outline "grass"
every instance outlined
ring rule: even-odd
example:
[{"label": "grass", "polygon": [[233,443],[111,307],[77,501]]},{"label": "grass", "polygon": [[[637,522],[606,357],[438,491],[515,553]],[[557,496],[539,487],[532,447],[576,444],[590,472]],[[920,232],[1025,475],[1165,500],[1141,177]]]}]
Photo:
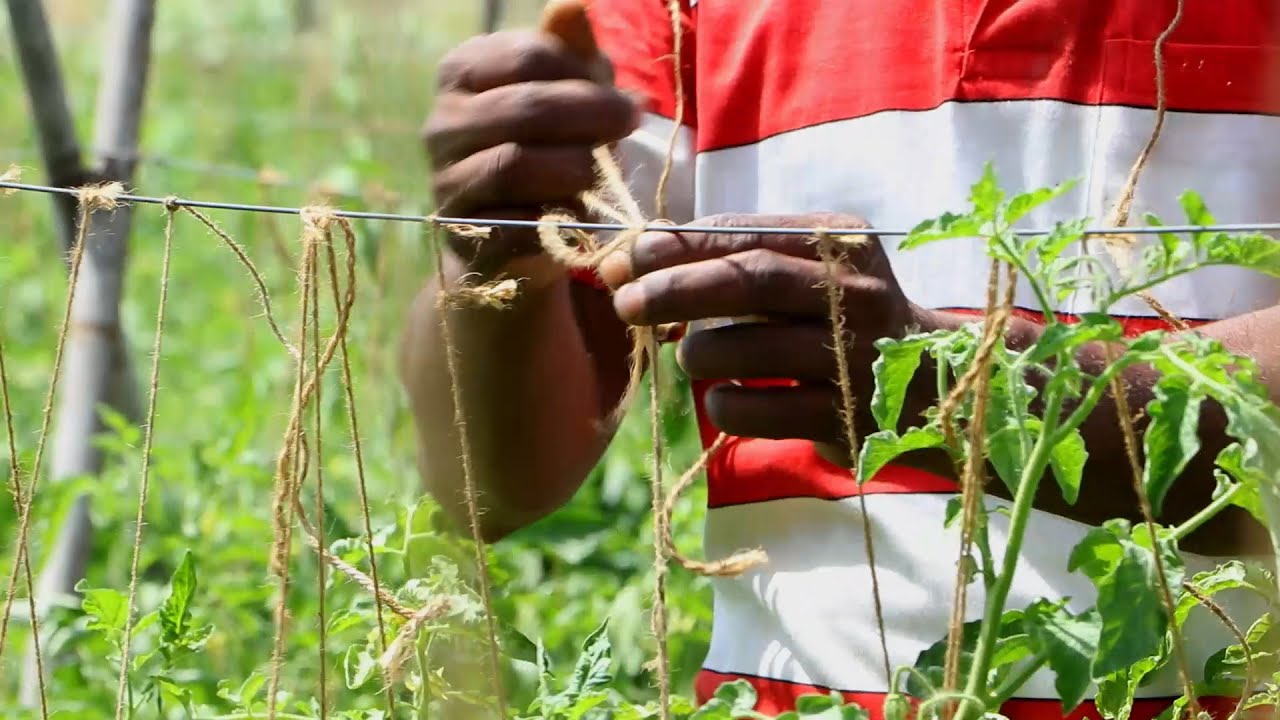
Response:
[{"label": "grass", "polygon": [[[430,209],[426,161],[416,131],[429,109],[434,66],[441,54],[479,25],[471,3],[427,3],[392,0],[322,4],[323,27],[310,36],[295,35],[286,3],[240,2],[160,4],[141,151],[147,157],[133,186],[140,193],[285,204],[307,204],[324,188],[358,196],[335,198],[337,206],[423,213]],[[199,579],[191,614],[214,629],[206,644],[169,677],[191,693],[196,718],[232,712],[242,683],[265,672],[270,658],[274,580],[269,574],[271,470],[287,413],[292,381],[291,361],[268,331],[247,276],[231,254],[190,218],[179,216],[159,395],[151,498],[147,509],[139,606],[145,612],[159,605],[185,550],[193,551]],[[653,697],[652,678],[640,668],[653,651],[647,623],[650,562],[646,427],[636,414],[578,496],[564,510],[493,548],[500,615],[525,636],[543,641],[556,667],[568,667],[590,630],[609,619],[619,690],[640,700]],[[356,382],[373,517],[388,578],[400,584],[432,575],[431,558],[449,553],[423,520],[432,504],[422,498],[413,460],[413,429],[395,373],[395,348],[407,302],[431,269],[421,228],[359,222],[360,293],[352,330]],[[0,200],[0,332],[7,357],[21,459],[28,466],[34,452],[67,276],[56,254],[48,199],[20,193]],[[32,540],[36,559],[46,555],[67,506],[81,492],[90,494],[95,534],[85,585],[122,591],[127,587],[142,438],[138,429],[119,424],[101,440],[109,458],[102,476],[43,483],[36,500]],[[62,717],[112,717],[118,664],[110,640],[76,604],[54,614],[50,643],[63,660],[50,677],[51,708]],[[145,374],[154,330],[163,210],[148,206],[137,210],[122,316],[135,364]],[[291,266],[298,230],[296,219],[215,212],[215,219],[246,246],[266,278],[287,333],[296,326],[297,282]],[[96,5],[65,0],[49,4],[81,138],[89,138],[103,27]],[[376,681],[350,689],[343,680],[371,631],[368,603],[348,582],[330,580],[329,707],[355,711],[379,706]],[[360,526],[354,469],[336,377],[325,386],[327,537],[358,561]],[[284,691],[305,710],[319,682],[316,567],[309,554],[295,549]],[[687,692],[710,633],[710,600],[707,582],[676,572],[670,588],[674,663],[680,690]],[[15,59],[6,43],[0,49],[0,139],[0,164],[17,161],[35,181],[43,178]],[[27,638],[25,617],[16,616],[15,635],[0,664],[0,717],[35,716],[15,704],[18,669]],[[697,452],[692,420],[682,408],[668,412],[673,468],[687,464]],[[266,189],[251,180],[192,168],[197,164],[276,169],[296,184]],[[705,496],[695,490],[680,507],[676,526],[683,547],[696,547]],[[0,504],[0,559],[9,567],[16,516],[8,502]],[[510,24],[524,24],[537,15],[534,2],[513,2]],[[532,691],[528,668],[511,671],[519,694]],[[140,667],[130,684],[145,685],[152,671]],[[189,717],[170,702],[165,717]],[[0,449],[0,469],[11,461]]]}]

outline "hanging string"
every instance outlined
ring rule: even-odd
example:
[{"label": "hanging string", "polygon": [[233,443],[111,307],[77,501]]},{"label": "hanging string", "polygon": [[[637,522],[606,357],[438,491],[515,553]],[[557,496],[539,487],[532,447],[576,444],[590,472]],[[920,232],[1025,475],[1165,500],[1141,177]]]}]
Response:
[{"label": "hanging string", "polygon": [[297,479],[302,458],[303,433],[301,419],[306,406],[305,387],[311,286],[315,281],[316,244],[318,240],[314,216],[304,214],[302,235],[303,259],[299,272],[300,295],[299,334],[294,397],[281,451],[278,456],[274,482],[273,518],[274,538],[269,568],[278,576],[277,597],[274,612],[275,629],[268,694],[268,719],[276,718],[285,644],[290,569],[288,559],[292,541]]},{"label": "hanging string", "polygon": [[[969,441],[964,453],[965,461],[960,477],[962,504],[961,539],[944,666],[944,689],[950,693],[958,688],[964,619],[967,612],[967,590],[971,578],[969,564],[980,505],[986,483],[986,420],[990,381],[995,358],[1014,304],[1017,279],[1016,267],[1010,263],[1005,266],[1004,293],[998,298],[1000,261],[993,258],[989,272],[984,323],[980,343],[972,364],[943,402],[939,415],[949,445],[955,449],[960,447],[954,431],[954,415],[965,397],[972,393],[973,403],[968,429]],[[947,718],[953,716],[955,709],[953,702],[945,705]]]},{"label": "hanging string", "polygon": [[[851,472],[856,484],[860,485],[868,479],[859,477],[858,469],[860,452],[856,429],[855,414],[856,407],[845,343],[852,340],[851,334],[847,333],[845,315],[843,307],[844,289],[835,274],[844,257],[837,258],[836,241],[827,231],[820,229],[814,234],[825,275],[823,283],[828,301],[828,320],[832,329],[832,348],[836,359],[838,385],[841,395],[840,417]],[[886,683],[890,685],[892,670],[888,648],[881,593],[879,584],[873,532],[864,492],[858,492],[858,499],[862,521],[864,545],[871,579],[873,607],[877,628]],[[854,236],[840,240],[851,248],[867,242],[866,236]]]},{"label": "hanging string", "polygon": [[[21,463],[17,448],[15,423],[3,345],[0,340],[0,399],[3,403],[8,451],[10,459],[10,478],[16,513],[20,517],[29,510],[22,485]],[[37,681],[41,705],[42,718],[48,718],[43,656],[39,634],[39,619],[35,601],[34,582],[30,562],[30,555],[19,548],[27,591],[27,603],[30,621],[33,650],[37,671]],[[5,621],[0,627],[0,657],[2,657],[8,630],[8,607],[6,607]],[[11,166],[4,176],[16,181],[20,175],[16,166]],[[15,564],[14,578],[18,569]]]},{"label": "hanging string", "polygon": [[443,244],[437,223],[430,224],[431,240],[440,292],[440,329],[450,383],[455,425],[458,433],[464,485],[464,493],[475,556],[476,570],[489,641],[489,670],[495,693],[496,708],[500,718],[506,718],[507,710],[500,663],[498,638],[491,596],[489,572],[486,556],[486,545],[480,527],[478,501],[464,399],[464,392],[461,386],[458,352],[450,317],[449,285],[445,273]]},{"label": "hanging string", "polygon": [[[48,712],[43,661],[39,638],[38,617],[34,610],[35,604],[31,587],[28,538],[30,525],[30,515],[39,479],[61,373],[63,359],[70,326],[70,318],[83,260],[88,233],[90,215],[96,211],[111,211],[118,207],[123,188],[119,182],[78,188],[75,192],[80,206],[77,237],[72,252],[64,312],[58,334],[51,377],[43,411],[36,451],[27,491],[19,497],[22,505],[15,545],[16,549],[0,625],[0,639],[5,637],[10,618],[20,570],[24,568],[28,583],[29,607],[33,608],[31,619],[33,644],[37,673],[42,719],[47,720]],[[3,655],[3,642],[0,640],[0,655]]]},{"label": "hanging string", "polygon": [[163,243],[159,296],[153,346],[141,471],[126,606],[124,634],[122,643],[115,718],[121,720],[125,715],[125,707],[128,696],[128,673],[132,636],[134,628],[133,614],[136,599],[139,563],[145,524],[145,510],[150,487],[151,456],[153,447],[161,355],[167,306],[172,251],[174,218],[179,208],[172,204],[167,204]]},{"label": "hanging string", "polygon": [[687,570],[706,577],[735,577],[768,562],[768,557],[763,549],[741,550],[726,558],[709,562],[691,559],[680,552],[673,537],[672,524],[675,506],[680,496],[706,467],[710,460],[726,443],[728,436],[722,432],[700,455],[693,465],[688,468],[668,494],[662,509],[662,542],[668,558],[674,560]]},{"label": "hanging string", "polygon": [[[1148,139],[1131,168],[1129,175],[1109,215],[1109,225],[1121,227],[1127,224],[1140,177],[1162,133],[1167,112],[1167,93],[1164,47],[1183,19],[1185,0],[1178,0],[1174,16],[1155,42],[1154,57],[1156,80],[1156,105],[1154,126]],[[1142,479],[1142,464],[1139,455],[1137,434],[1129,402],[1127,382],[1118,373],[1108,384],[1114,400],[1134,489],[1145,525],[1152,542],[1156,544],[1157,534],[1153,510]],[[1181,634],[1175,630],[1172,634],[1172,648],[1189,715],[1194,718],[1201,714],[1188,659]],[[1168,617],[1172,619],[1177,611],[1168,581],[1164,560],[1157,544],[1152,548],[1158,586],[1157,591]],[[1123,275],[1128,273],[1129,259],[1122,250],[1124,244],[1132,244],[1132,238],[1119,235],[1104,238],[1104,244]],[[1151,293],[1144,291],[1139,295],[1163,321],[1180,332],[1188,331],[1188,325],[1162,305]],[[1109,343],[1104,346],[1104,357],[1108,365],[1116,361],[1116,349]]]},{"label": "hanging string", "polygon": [[[362,445],[360,437],[353,378],[347,344],[346,332],[338,334],[341,363],[341,379],[355,463],[359,502],[371,575],[367,588],[374,596],[374,605],[381,652],[386,653],[388,644],[383,609],[387,604],[383,599],[383,591],[380,583],[369,504]],[[350,221],[340,217],[338,221],[343,231],[348,262],[347,307],[353,305],[355,297],[355,267],[356,245],[354,233]],[[342,315],[343,302],[340,296],[336,254],[332,243],[326,243],[326,250],[332,295],[335,311]],[[385,689],[389,715],[395,717],[395,697],[393,689],[389,683]]]},{"label": "hanging string", "polygon": [[[315,438],[315,460],[312,464],[315,470],[315,505],[316,519],[314,533],[316,547],[327,548],[325,537],[324,475],[323,470],[324,460],[322,426],[323,405],[322,400],[323,374],[320,355],[319,309],[318,282],[312,281],[310,285],[313,364],[315,368],[315,383],[313,409],[313,431]],[[319,709],[320,720],[328,717],[327,653],[327,628],[325,563],[322,556],[317,565],[317,606]],[[332,240],[326,225],[324,244],[331,249]]]}]

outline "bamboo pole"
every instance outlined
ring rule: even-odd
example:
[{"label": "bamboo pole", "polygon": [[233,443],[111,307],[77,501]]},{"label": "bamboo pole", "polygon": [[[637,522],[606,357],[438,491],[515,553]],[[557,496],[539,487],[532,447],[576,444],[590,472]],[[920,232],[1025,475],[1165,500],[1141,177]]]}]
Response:
[{"label": "bamboo pole", "polygon": [[[98,410],[104,403],[132,405],[135,395],[119,313],[132,213],[127,205],[110,212],[96,212],[90,217],[78,287],[72,306],[63,377],[51,447],[51,473],[54,480],[99,473],[102,458],[93,441],[102,428]],[[130,182],[136,166],[139,134],[151,55],[151,33],[155,13],[154,0],[113,0],[95,115],[94,150],[98,166],[97,178]],[[80,496],[65,521],[38,582],[38,613],[73,591],[74,585],[83,575],[91,534],[88,497]],[[20,698],[25,705],[38,701],[33,655],[27,655]]]},{"label": "bamboo pole", "polygon": [[482,30],[486,33],[492,33],[497,30],[501,22],[504,8],[504,0],[483,0],[483,7]]},{"label": "bamboo pole", "polygon": [[[86,174],[71,112],[67,101],[60,64],[41,0],[7,0],[12,39],[16,50],[49,184],[56,186],[74,186],[84,183]],[[64,255],[73,245],[75,234],[76,203],[73,197],[53,196],[55,226]]]}]

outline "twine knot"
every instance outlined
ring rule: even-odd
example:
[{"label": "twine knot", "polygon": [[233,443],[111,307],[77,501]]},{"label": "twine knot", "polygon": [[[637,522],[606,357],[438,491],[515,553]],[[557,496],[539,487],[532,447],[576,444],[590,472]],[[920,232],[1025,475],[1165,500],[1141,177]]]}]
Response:
[{"label": "twine knot", "polygon": [[164,198],[163,205],[166,210],[171,213],[177,212],[180,208],[180,198],[175,195],[171,195]]},{"label": "twine knot", "polygon": [[125,191],[123,183],[116,181],[103,184],[84,186],[77,189],[77,195],[82,206],[89,211],[104,210],[114,210],[120,206],[120,197]]}]

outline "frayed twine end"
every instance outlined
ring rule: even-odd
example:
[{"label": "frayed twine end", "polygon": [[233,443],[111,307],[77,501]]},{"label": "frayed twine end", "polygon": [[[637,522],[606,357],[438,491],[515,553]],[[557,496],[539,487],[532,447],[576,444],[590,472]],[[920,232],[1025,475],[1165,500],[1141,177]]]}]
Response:
[{"label": "frayed twine end", "polygon": [[473,309],[488,308],[501,310],[510,308],[519,292],[519,282],[515,279],[506,279],[474,286],[460,286],[442,293],[441,304],[454,309]]},{"label": "frayed twine end", "polygon": [[[4,182],[15,183],[20,181],[22,173],[22,169],[15,164],[11,164],[0,177],[0,182]],[[5,189],[0,191],[0,196],[10,196],[18,192],[14,189]]]},{"label": "frayed twine end", "polygon": [[720,560],[709,562],[696,561],[672,554],[675,558],[685,569],[703,576],[714,577],[736,577],[756,568],[768,563],[768,555],[763,549],[758,548],[739,551],[728,557]]},{"label": "frayed twine end", "polygon": [[81,204],[90,211],[103,210],[113,210],[121,206],[120,197],[126,192],[122,182],[114,181],[105,184],[85,186],[77,189],[77,195]]},{"label": "frayed twine end", "polygon": [[485,227],[463,224],[443,224],[442,227],[452,234],[458,237],[474,239],[490,239],[493,229],[492,227]]}]

